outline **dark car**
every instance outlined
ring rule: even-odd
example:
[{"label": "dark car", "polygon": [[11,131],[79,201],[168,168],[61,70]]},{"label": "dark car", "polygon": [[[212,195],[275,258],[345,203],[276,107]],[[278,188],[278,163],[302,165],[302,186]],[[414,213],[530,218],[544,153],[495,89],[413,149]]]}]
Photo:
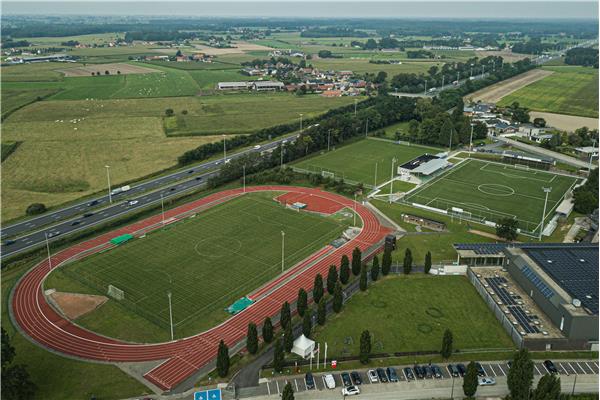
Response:
[{"label": "dark car", "polygon": [[190,170],[186,173],[190,174],[194,172],[194,170]]},{"label": "dark car", "polygon": [[74,220],[76,221],[71,222],[71,226],[76,226],[80,224],[82,222],[78,220]]},{"label": "dark car", "polygon": [[483,377],[487,375],[484,369],[480,363],[478,362],[476,362],[475,365],[477,369],[477,373],[479,377]]},{"label": "dark car", "polygon": [[550,360],[545,360],[543,364],[550,374],[558,374],[558,371],[554,363]]},{"label": "dark car", "polygon": [[464,364],[457,364],[456,366],[458,370],[461,377],[464,377],[466,373],[466,368]]},{"label": "dark car", "polygon": [[352,379],[355,385],[362,385],[362,379],[359,373],[355,371],[354,371],[350,373]]},{"label": "dark car", "polygon": [[198,181],[202,180],[202,177],[197,177],[194,179]]},{"label": "dark car", "polygon": [[398,382],[399,380],[396,370],[392,367],[387,367],[386,371],[390,382]]},{"label": "dark car", "polygon": [[438,379],[444,378],[441,370],[439,366],[435,365],[433,365],[431,366],[433,373],[434,377]]},{"label": "dark car", "polygon": [[427,365],[424,367],[425,373],[425,378],[428,379],[432,379],[433,377],[433,371],[431,367],[432,366]]},{"label": "dark car", "polygon": [[82,216],[86,218],[93,216],[95,214],[93,213],[89,212],[91,213],[86,213]]},{"label": "dark car", "polygon": [[460,372],[457,367],[457,366],[453,364],[449,364],[447,367],[448,371],[452,377],[458,377],[460,376]]},{"label": "dark car", "polygon": [[98,200],[95,200],[91,201],[89,204],[88,202],[88,206],[94,206],[100,203],[99,202]]},{"label": "dark car", "polygon": [[405,375],[407,380],[414,380],[415,378],[415,377],[411,368],[407,367],[403,369],[403,371]]},{"label": "dark car", "polygon": [[512,361],[508,361],[507,364],[509,370],[512,366]]},{"label": "dark car", "polygon": [[4,243],[5,246],[8,246],[13,244],[17,241],[13,240],[6,240]]},{"label": "dark car", "polygon": [[168,190],[173,191],[177,190],[176,189],[176,187],[172,187]]},{"label": "dark car", "polygon": [[388,382],[388,378],[384,369],[382,368],[377,368],[376,371],[380,382],[382,383],[386,383]]},{"label": "dark car", "polygon": [[345,372],[344,372],[341,374],[341,378],[344,386],[347,387],[352,386],[352,381],[349,373]]},{"label": "dark car", "polygon": [[424,368],[418,365],[415,365],[413,369],[416,377],[418,379],[424,379],[425,375],[425,373]]},{"label": "dark car", "polygon": [[305,375],[305,381],[307,389],[310,390],[315,388],[315,382],[312,373],[308,372]]}]

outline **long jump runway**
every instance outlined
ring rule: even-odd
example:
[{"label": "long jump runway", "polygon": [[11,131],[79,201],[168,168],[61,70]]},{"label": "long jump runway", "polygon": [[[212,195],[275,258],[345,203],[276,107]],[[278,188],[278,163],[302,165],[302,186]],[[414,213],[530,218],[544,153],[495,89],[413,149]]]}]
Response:
[{"label": "long jump runway", "polygon": [[[321,204],[326,212],[334,204],[356,210],[363,223],[362,231],[354,239],[315,262],[314,254],[302,261],[299,268],[288,270],[285,274],[298,274],[291,279],[276,278],[283,282],[278,286],[269,283],[269,293],[243,311],[211,329],[188,338],[157,344],[143,344],[126,342],[106,337],[77,326],[56,312],[47,302],[43,292],[43,281],[53,269],[74,258],[81,258],[106,248],[110,239],[123,234],[134,234],[162,227],[162,218],[160,214],[78,244],[57,253],[33,267],[17,283],[12,294],[11,308],[13,321],[35,342],[44,347],[63,354],[89,360],[108,362],[123,362],[164,361],[145,375],[146,379],[165,391],[171,390],[197,371],[211,362],[216,356],[219,341],[223,339],[230,348],[245,338],[248,323],[261,324],[265,317],[277,315],[283,302],[294,302],[299,288],[311,289],[315,275],[320,272],[325,277],[330,265],[337,265],[343,253],[350,257],[354,247],[358,247],[364,252],[380,242],[389,230],[381,225],[373,213],[362,205],[342,196],[317,189],[288,186],[259,186],[246,188],[245,192],[276,191],[300,195],[309,202],[312,209],[317,211]],[[165,212],[165,220],[171,221],[186,217],[196,211],[207,208],[244,194],[241,188],[216,193]],[[313,263],[310,267],[300,268],[303,263],[307,265]]]}]

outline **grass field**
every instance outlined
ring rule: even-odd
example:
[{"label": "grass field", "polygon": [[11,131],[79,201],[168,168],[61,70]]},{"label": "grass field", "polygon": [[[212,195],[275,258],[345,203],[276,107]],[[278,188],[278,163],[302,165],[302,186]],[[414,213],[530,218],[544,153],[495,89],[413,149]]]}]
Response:
[{"label": "grass field", "polygon": [[543,187],[553,188],[548,197],[548,203],[545,218],[551,216],[565,194],[576,182],[575,178],[534,170],[517,169],[513,166],[474,160],[464,162],[413,192],[403,200],[445,210],[450,210],[453,206],[462,209],[476,219],[494,221],[507,217],[519,219],[520,228],[534,233],[539,227],[544,205],[544,196]]},{"label": "grass field", "polygon": [[[273,201],[274,193],[247,194],[201,213],[194,218],[183,221],[104,253],[92,256],[62,268],[62,278],[53,281],[51,276],[46,286],[64,290],[60,280],[67,278],[78,280],[101,293],[105,293],[108,285],[112,284],[125,291],[125,300],[120,302],[128,311],[143,317],[159,327],[156,337],[148,338],[141,326],[135,326],[133,318],[113,318],[103,327],[94,326],[101,333],[130,340],[165,340],[168,336],[169,328],[168,291],[173,292],[173,321],[177,338],[184,337],[211,327],[224,320],[228,314],[223,310],[242,296],[246,295],[281,273],[281,231],[285,231],[285,267],[289,268],[339,236],[346,225],[344,220],[319,216],[315,214],[294,212]],[[102,318],[105,311],[101,308],[85,319]]]},{"label": "grass field", "polygon": [[554,73],[515,92],[503,98],[499,105],[508,105],[516,101],[521,105],[533,110],[589,117],[598,117],[598,70],[590,67],[568,66],[555,66],[553,67],[546,67],[542,69],[553,71]]},{"label": "grass field", "polygon": [[[440,62],[428,62],[424,61],[420,62],[417,61],[413,62],[406,61],[401,64],[381,64],[369,63],[369,60],[365,58],[333,58],[329,59],[325,59],[311,60],[311,64],[318,69],[337,70],[349,70],[355,73],[376,73],[380,71],[386,72],[389,78],[400,73],[426,73],[429,68],[434,65],[440,67],[444,64]],[[390,60],[394,56],[389,56]]]},{"label": "grass field", "polygon": [[396,158],[396,166],[413,159],[427,152],[435,152],[435,149],[414,145],[409,146],[403,145],[398,145],[388,141],[373,139],[365,139],[320,155],[303,160],[293,166],[315,172],[328,171],[347,179],[371,185],[375,182],[375,167],[377,163],[377,185],[390,180],[392,159]]},{"label": "grass field", "polygon": [[337,356],[358,355],[360,336],[363,330],[368,329],[373,339],[372,353],[384,353],[414,351],[438,351],[441,347],[442,337],[446,328],[453,332],[455,350],[513,348],[512,342],[494,316],[489,310],[474,288],[464,276],[443,276],[437,277],[420,274],[407,276],[390,276],[371,285],[367,291],[357,293],[346,304],[343,312],[330,318],[324,327],[318,330],[315,339],[321,343],[327,342],[329,354],[332,360]]}]

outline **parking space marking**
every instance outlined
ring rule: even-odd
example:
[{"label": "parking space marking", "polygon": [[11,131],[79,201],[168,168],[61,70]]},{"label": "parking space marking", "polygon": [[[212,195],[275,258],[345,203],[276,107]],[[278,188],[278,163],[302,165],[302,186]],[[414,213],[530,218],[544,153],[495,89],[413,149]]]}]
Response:
[{"label": "parking space marking", "polygon": [[489,367],[492,372],[493,375],[490,375],[494,377],[498,375],[495,370],[493,366],[493,364],[489,364]]},{"label": "parking space marking", "polygon": [[325,380],[324,375],[321,375],[323,384],[323,388],[325,389],[327,387],[326,384]]},{"label": "parking space marking", "polygon": [[597,363],[599,362],[594,362],[594,363],[596,367],[596,368],[600,368],[599,364]]},{"label": "parking space marking", "polygon": [[590,367],[594,372],[596,375],[598,372],[598,368],[597,364],[592,362],[588,362],[588,365],[590,365]]},{"label": "parking space marking", "polygon": [[275,384],[276,382],[277,393],[279,396],[280,392],[279,385],[278,386],[278,382],[276,379]]},{"label": "parking space marking", "polygon": [[269,388],[269,383],[267,380],[267,389],[268,395],[271,395],[270,386]]},{"label": "parking space marking", "polygon": [[537,364],[534,363],[534,366],[536,370],[538,375],[543,375],[538,368]]},{"label": "parking space marking", "polygon": [[588,369],[592,372],[590,373],[595,374],[596,372],[593,367],[590,366],[590,363],[586,362],[583,363],[588,367]]},{"label": "parking space marking", "polygon": [[578,362],[574,362],[573,364],[576,368],[577,373],[580,374],[586,374],[585,370],[580,366]]},{"label": "parking space marking", "polygon": [[574,374],[578,374],[577,373],[570,362],[565,363],[568,365]]},{"label": "parking space marking", "polygon": [[296,392],[300,391],[299,390],[298,383],[297,384],[297,379],[294,379],[294,381],[296,388]]},{"label": "parking space marking", "polygon": [[502,376],[506,376],[506,374],[504,370],[501,365],[502,364],[498,364],[498,368],[499,368],[502,374]]},{"label": "parking space marking", "polygon": [[578,364],[579,366],[582,370],[584,374],[589,374],[589,366],[584,362],[579,362]]},{"label": "parking space marking", "polygon": [[557,363],[562,370],[564,371],[565,375],[569,375],[569,373],[564,367],[561,363]]},{"label": "parking space marking", "polygon": [[490,376],[489,372],[486,370],[485,365],[482,364],[482,367],[485,372],[487,376]]}]

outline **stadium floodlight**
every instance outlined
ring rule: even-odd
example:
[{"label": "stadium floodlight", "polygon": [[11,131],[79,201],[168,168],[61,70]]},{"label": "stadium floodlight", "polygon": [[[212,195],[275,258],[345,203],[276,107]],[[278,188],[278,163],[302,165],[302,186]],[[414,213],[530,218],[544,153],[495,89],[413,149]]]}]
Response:
[{"label": "stadium floodlight", "polygon": [[44,233],[45,237],[47,250],[48,258],[49,271],[50,270],[52,269],[52,265],[50,251],[49,245],[48,236],[47,232]]},{"label": "stadium floodlight", "polygon": [[222,136],[223,138],[223,150],[224,154],[223,159],[223,163],[227,162],[226,161],[226,135],[223,134]]},{"label": "stadium floodlight", "polygon": [[163,194],[162,192],[160,196],[161,198],[161,207],[162,221],[163,226],[165,222],[164,205],[164,201]]},{"label": "stadium floodlight", "polygon": [[391,176],[390,183],[390,188],[389,201],[390,205],[392,201],[393,188],[394,172],[394,165],[396,161],[397,161],[395,157],[392,160]]},{"label": "stadium floodlight", "polygon": [[299,113],[300,117],[300,133],[304,132],[303,131],[303,114],[301,113]]},{"label": "stadium floodlight", "polygon": [[172,294],[170,291],[167,293],[169,304],[170,323],[170,328],[171,338],[172,342],[174,339],[173,327],[172,308],[172,304],[171,297],[172,299]]},{"label": "stadium floodlight", "polygon": [[105,165],[106,170],[107,172],[108,190],[109,202],[112,203],[112,197],[110,179],[110,175],[109,171],[110,167],[109,165]]},{"label": "stadium floodlight", "polygon": [[247,192],[246,191],[246,184],[245,163],[243,166],[243,193]]},{"label": "stadium floodlight", "polygon": [[281,231],[282,243],[282,252],[281,250],[282,257],[281,262],[281,266],[282,274],[284,271],[284,254],[285,232],[283,231]]},{"label": "stadium floodlight", "polygon": [[475,124],[471,123],[471,129],[470,138],[469,155],[470,158],[470,152],[472,152],[472,142],[474,129],[474,125]]},{"label": "stadium floodlight", "polygon": [[353,225],[355,228],[356,224],[356,192],[354,194],[353,213]]},{"label": "stadium floodlight", "polygon": [[545,193],[545,199],[542,217],[540,228],[539,239],[540,242],[542,238],[542,236],[544,226],[544,222],[546,211],[548,196],[552,189],[550,186],[550,188],[546,188],[544,187],[542,188]]}]

